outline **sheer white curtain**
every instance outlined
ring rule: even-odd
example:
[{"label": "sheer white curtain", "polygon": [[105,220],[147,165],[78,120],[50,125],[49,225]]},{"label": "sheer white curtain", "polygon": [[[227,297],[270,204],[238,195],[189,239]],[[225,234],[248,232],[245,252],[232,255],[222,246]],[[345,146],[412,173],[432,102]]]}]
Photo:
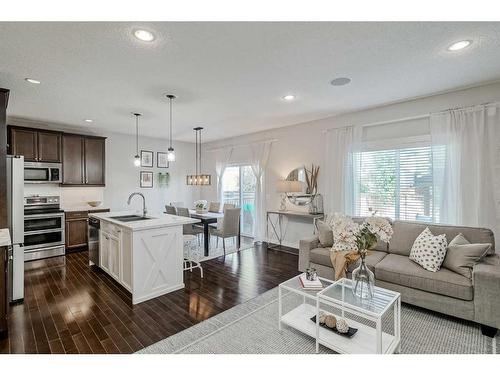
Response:
[{"label": "sheer white curtain", "polygon": [[499,235],[498,225],[499,199],[495,186],[500,186],[498,177],[500,170],[499,147],[500,107],[498,103],[491,105],[483,105],[448,111],[431,115],[430,125],[433,153],[435,204],[436,208],[439,212],[439,221],[444,223],[486,227],[495,231]]},{"label": "sheer white curtain", "polygon": [[347,126],[349,127],[335,128],[327,131],[326,164],[327,188],[325,199],[327,211],[328,213],[341,212],[350,215],[355,215],[355,200],[360,186],[356,182],[357,176],[356,170],[358,167],[355,154],[361,147],[362,128],[359,126]]},{"label": "sheer white curtain", "polygon": [[254,220],[253,231],[254,241],[263,241],[266,233],[266,218],[265,209],[266,205],[265,178],[265,171],[267,167],[269,159],[272,141],[264,142],[250,145],[251,151],[251,167],[256,179]]},{"label": "sheer white curtain", "polygon": [[223,203],[223,191],[222,187],[223,175],[225,170],[230,162],[233,151],[233,147],[226,147],[228,148],[223,148],[216,151],[216,163],[217,185],[217,196],[219,202]]}]

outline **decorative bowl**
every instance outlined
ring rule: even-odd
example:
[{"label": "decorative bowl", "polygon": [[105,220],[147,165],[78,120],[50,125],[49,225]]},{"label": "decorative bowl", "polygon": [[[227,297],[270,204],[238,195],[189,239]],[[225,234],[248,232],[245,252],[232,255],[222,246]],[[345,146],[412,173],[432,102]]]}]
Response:
[{"label": "decorative bowl", "polygon": [[102,203],[102,201],[90,201],[86,203],[92,207],[99,207]]}]

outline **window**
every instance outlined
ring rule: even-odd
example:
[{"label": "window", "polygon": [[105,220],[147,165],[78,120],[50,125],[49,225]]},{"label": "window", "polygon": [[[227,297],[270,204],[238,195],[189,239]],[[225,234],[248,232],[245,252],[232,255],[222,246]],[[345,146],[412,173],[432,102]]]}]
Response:
[{"label": "window", "polygon": [[354,211],[356,215],[363,216],[371,215],[372,211],[377,210],[379,216],[385,216],[393,219],[428,222],[439,222],[439,213],[434,204],[435,196],[433,189],[433,151],[431,146],[414,147],[360,152],[354,155],[355,166],[354,171],[355,182]]}]

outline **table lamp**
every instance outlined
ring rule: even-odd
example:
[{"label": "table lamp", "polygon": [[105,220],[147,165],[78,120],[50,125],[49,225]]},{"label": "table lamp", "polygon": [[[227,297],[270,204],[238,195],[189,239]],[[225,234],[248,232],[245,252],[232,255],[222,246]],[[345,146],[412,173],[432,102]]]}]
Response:
[{"label": "table lamp", "polygon": [[281,194],[280,211],[285,211],[286,209],[286,193],[290,192],[291,188],[291,182],[293,181],[283,180],[278,180],[276,185],[277,191],[277,192]]}]

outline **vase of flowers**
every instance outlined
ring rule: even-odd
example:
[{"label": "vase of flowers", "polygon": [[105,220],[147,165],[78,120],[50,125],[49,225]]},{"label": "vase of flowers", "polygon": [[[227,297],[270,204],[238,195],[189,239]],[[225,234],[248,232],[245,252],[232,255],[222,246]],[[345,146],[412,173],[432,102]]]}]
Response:
[{"label": "vase of flowers", "polygon": [[368,217],[360,224],[354,222],[350,217],[343,215],[336,215],[331,222],[335,241],[338,243],[333,245],[338,250],[356,251],[360,258],[360,264],[352,273],[352,291],[357,297],[371,299],[374,294],[374,274],[366,265],[365,259],[369,251],[374,248],[379,240],[387,243],[392,236],[393,230],[388,220],[381,217],[375,217],[373,213],[373,216]]},{"label": "vase of flowers", "polygon": [[196,213],[201,214],[205,213],[207,212],[208,202],[205,200],[199,200],[194,202],[195,206]]}]

